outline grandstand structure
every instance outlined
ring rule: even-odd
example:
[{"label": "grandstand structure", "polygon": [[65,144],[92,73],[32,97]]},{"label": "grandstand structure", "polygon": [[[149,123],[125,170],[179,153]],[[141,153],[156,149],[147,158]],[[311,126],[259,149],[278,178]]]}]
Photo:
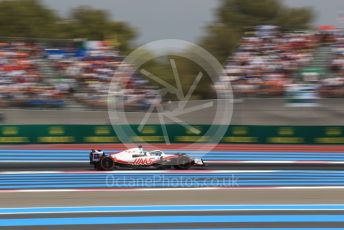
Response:
[{"label": "grandstand structure", "polygon": [[0,106],[3,107],[36,107],[47,106],[60,107],[64,105],[63,92],[52,85],[48,84],[44,75],[41,71],[39,62],[40,56],[40,48],[36,43],[14,42],[10,43],[4,42],[0,44],[0,99],[1,97]]},{"label": "grandstand structure", "polygon": [[[13,108],[17,109],[28,108],[53,108],[69,110],[106,110],[109,84],[113,78],[119,87],[115,95],[122,106],[116,109],[130,111],[143,111],[148,108],[159,91],[152,87],[144,77],[131,71],[121,74],[114,79],[114,75],[119,65],[123,62],[123,58],[114,50],[104,42],[94,41],[46,41],[42,40],[28,41],[24,39],[7,39],[1,38],[0,49],[0,107],[4,109]],[[342,98],[344,94],[344,33],[338,30],[324,31],[311,31],[281,32],[279,28],[274,26],[260,26],[254,35],[247,35],[243,37],[237,50],[228,60],[225,64],[225,71],[215,86],[220,93],[224,83],[231,83],[236,98],[245,98],[244,103],[251,104],[247,98],[255,98],[255,103],[261,107],[271,106],[270,110],[283,111],[284,99],[289,89],[298,85],[310,85],[316,98]],[[322,99],[318,104],[323,105],[329,110],[337,111],[334,104]],[[8,114],[1,115],[8,118]]]},{"label": "grandstand structure", "polygon": [[343,32],[335,29],[331,30],[300,31],[294,32],[281,32],[278,27],[272,26],[258,26],[255,33],[243,37],[236,52],[229,57],[225,65],[225,71],[217,85],[219,91],[224,83],[231,83],[234,92],[237,97],[280,97],[285,95],[289,87],[296,87],[302,85],[312,85],[316,95],[323,97],[344,97],[344,71]]},{"label": "grandstand structure", "polygon": [[[50,108],[79,109],[83,108],[96,109],[107,109],[107,104],[108,88],[113,79],[118,87],[117,99],[122,102],[118,108],[120,110],[131,110],[129,111],[142,110],[148,108],[152,95],[156,94],[156,90],[149,86],[147,81],[138,74],[132,72],[129,64],[123,63],[124,58],[120,56],[117,51],[112,49],[105,42],[93,41],[82,41],[76,45],[69,41],[61,41],[57,42],[49,41],[32,41],[28,42],[24,39],[9,40],[7,38],[5,42],[0,43],[0,107],[5,108]],[[115,75],[117,68],[120,66],[127,65],[128,72]]]}]

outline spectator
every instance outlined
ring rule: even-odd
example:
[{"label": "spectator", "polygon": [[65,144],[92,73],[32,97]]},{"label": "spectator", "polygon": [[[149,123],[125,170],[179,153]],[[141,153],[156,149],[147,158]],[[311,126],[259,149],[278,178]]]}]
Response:
[{"label": "spectator", "polygon": [[[312,53],[319,44],[314,33],[307,32],[297,33],[282,33],[278,32],[277,28],[273,26],[263,26],[263,32],[257,30],[257,35],[248,37],[244,37],[241,41],[238,49],[226,63],[224,76],[220,77],[220,82],[230,82],[233,88],[235,94],[244,96],[251,95],[265,95],[274,96],[283,95],[285,86],[291,81],[290,77],[295,71],[309,63],[312,59]],[[271,32],[267,31],[271,28]]]},{"label": "spectator", "polygon": [[13,42],[9,43],[3,42],[0,45],[0,95],[1,101],[0,106],[22,106],[26,107],[37,106],[59,106],[63,105],[63,96],[60,91],[44,84],[44,80],[42,75],[39,70],[37,63],[38,56],[40,51],[37,45],[31,43],[19,42]]}]

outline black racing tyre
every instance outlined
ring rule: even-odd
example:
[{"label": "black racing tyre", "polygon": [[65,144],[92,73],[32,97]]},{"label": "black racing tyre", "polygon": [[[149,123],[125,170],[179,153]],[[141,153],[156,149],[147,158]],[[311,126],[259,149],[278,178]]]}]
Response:
[{"label": "black racing tyre", "polygon": [[100,162],[95,162],[94,165],[94,169],[98,171],[101,171],[102,170]]},{"label": "black racing tyre", "polygon": [[100,162],[100,166],[102,170],[107,171],[109,171],[113,169],[114,167],[114,162],[112,158],[108,157],[103,157]]},{"label": "black racing tyre", "polygon": [[191,166],[191,160],[190,158],[185,156],[182,156],[177,159],[176,164],[174,167],[175,169],[182,170],[186,170],[190,168]]}]

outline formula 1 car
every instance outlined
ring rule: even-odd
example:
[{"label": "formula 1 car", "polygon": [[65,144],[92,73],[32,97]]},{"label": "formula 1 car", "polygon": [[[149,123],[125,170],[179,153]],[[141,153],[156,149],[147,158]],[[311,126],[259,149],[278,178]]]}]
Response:
[{"label": "formula 1 car", "polygon": [[121,152],[115,153],[105,153],[100,150],[92,150],[89,157],[90,159],[90,164],[93,165],[96,170],[100,170],[109,171],[115,168],[144,168],[167,169],[171,169],[171,168],[184,170],[188,169],[192,166],[204,166],[204,162],[200,159],[195,159],[190,157],[185,154],[179,153],[171,155],[167,154],[160,150],[148,151],[144,151],[140,145],[138,148],[132,148]]}]

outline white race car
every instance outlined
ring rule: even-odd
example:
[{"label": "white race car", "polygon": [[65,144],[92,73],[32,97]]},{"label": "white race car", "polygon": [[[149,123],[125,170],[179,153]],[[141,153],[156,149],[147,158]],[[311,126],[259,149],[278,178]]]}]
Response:
[{"label": "white race car", "polygon": [[99,170],[103,170],[107,171],[116,168],[147,168],[168,169],[172,168],[177,169],[181,169],[185,170],[190,168],[192,166],[204,166],[204,162],[200,159],[195,159],[190,157],[185,154],[179,153],[171,155],[172,154],[167,154],[160,150],[148,151],[144,151],[140,145],[138,148],[133,148],[123,151],[116,153],[105,153],[100,150],[92,150],[90,154],[90,164],[94,166],[95,169]]}]

